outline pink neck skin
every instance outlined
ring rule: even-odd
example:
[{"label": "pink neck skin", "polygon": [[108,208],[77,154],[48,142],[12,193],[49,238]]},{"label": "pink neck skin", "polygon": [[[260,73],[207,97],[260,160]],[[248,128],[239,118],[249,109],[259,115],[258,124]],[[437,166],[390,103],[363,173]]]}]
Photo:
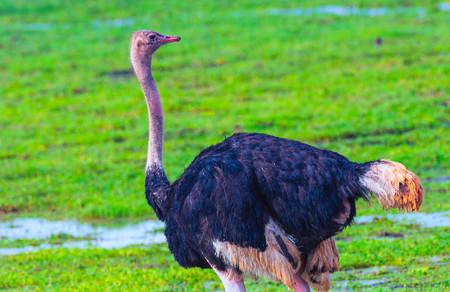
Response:
[{"label": "pink neck skin", "polygon": [[154,168],[162,168],[163,129],[164,120],[160,97],[151,71],[151,56],[142,56],[132,50],[131,55],[131,60],[133,67],[142,89],[146,100],[148,112],[148,125],[149,129],[148,144],[148,149],[146,166],[146,170]]}]

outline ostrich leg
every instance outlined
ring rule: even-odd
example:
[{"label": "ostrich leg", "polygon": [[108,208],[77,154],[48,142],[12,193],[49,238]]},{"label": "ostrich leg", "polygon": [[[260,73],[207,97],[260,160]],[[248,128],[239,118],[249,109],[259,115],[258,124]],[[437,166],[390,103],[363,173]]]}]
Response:
[{"label": "ostrich leg", "polygon": [[301,277],[298,275],[296,275],[295,278],[295,282],[294,291],[297,292],[309,292],[310,290],[308,283]]},{"label": "ostrich leg", "polygon": [[243,279],[239,276],[236,276],[231,273],[226,272],[224,271],[220,271],[213,267],[214,270],[223,283],[225,291],[228,292],[246,292]]}]

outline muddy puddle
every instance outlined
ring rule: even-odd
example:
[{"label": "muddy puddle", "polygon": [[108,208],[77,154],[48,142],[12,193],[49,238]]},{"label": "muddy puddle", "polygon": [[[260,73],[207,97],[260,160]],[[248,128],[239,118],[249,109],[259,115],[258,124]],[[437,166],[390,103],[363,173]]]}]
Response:
[{"label": "muddy puddle", "polygon": [[7,255],[15,254],[53,248],[81,248],[83,249],[93,247],[109,249],[126,247],[132,245],[147,245],[165,242],[165,238],[161,231],[164,226],[161,222],[149,220],[134,224],[125,225],[117,227],[106,227],[66,220],[60,221],[52,221],[44,219],[34,218],[19,218],[14,220],[0,223],[0,239],[9,240],[21,240],[25,239],[44,240],[63,235],[66,239],[68,237],[72,240],[59,244],[50,244],[46,243],[35,246],[29,246],[14,248],[0,248],[0,254]]},{"label": "muddy puddle", "polygon": [[[380,277],[380,274],[393,273],[398,272],[399,268],[391,266],[386,266],[382,267],[371,267],[358,269],[343,270],[337,273],[341,274],[346,275],[346,279],[350,274],[352,279],[339,280],[333,281],[332,288],[333,291],[356,291],[351,287],[363,287],[367,288],[379,286],[388,283],[390,279],[386,278]],[[373,279],[360,279],[358,278],[370,276]]]},{"label": "muddy puddle", "polygon": [[382,285],[387,283],[389,281],[386,279],[380,279],[366,280],[362,280],[352,279],[354,280],[349,280],[337,281],[334,283],[332,283],[332,291],[358,291],[350,287],[355,286],[360,287],[362,286],[366,288],[371,288]]},{"label": "muddy puddle", "polygon": [[271,15],[296,16],[325,15],[346,16],[366,16],[371,17],[375,16],[392,15],[412,15],[421,16],[425,15],[426,11],[424,8],[400,7],[390,8],[392,7],[385,7],[363,8],[347,6],[327,5],[322,6],[307,8],[274,9],[270,9],[265,12]]},{"label": "muddy puddle", "polygon": [[356,224],[366,224],[381,219],[385,219],[399,223],[408,224],[414,224],[424,228],[445,227],[450,227],[450,211],[445,212],[427,213],[416,213],[394,214],[389,214],[382,216],[375,216],[371,215],[367,216],[358,216],[354,219]]},{"label": "muddy puddle", "polygon": [[93,21],[91,25],[95,27],[120,27],[131,26],[134,24],[134,20],[131,18],[122,18],[124,19],[119,19],[101,20],[97,20]]},{"label": "muddy puddle", "polygon": [[[53,29],[72,29],[80,24],[71,23],[62,24],[50,23],[20,23],[11,25],[22,30],[33,31],[47,31]],[[93,28],[117,28],[131,26],[134,24],[134,19],[130,18],[125,18],[121,19],[114,19],[98,20],[94,20],[86,24]]]},{"label": "muddy puddle", "polygon": [[440,11],[449,12],[450,12],[450,3],[439,3],[441,4],[437,4],[439,5],[437,6]]},{"label": "muddy puddle", "polygon": [[[14,241],[19,240],[38,240],[47,241],[52,238],[63,238],[64,242],[57,244],[45,243],[34,245],[19,247],[10,247],[0,248],[0,255],[9,255],[55,248],[101,248],[108,249],[121,248],[133,245],[144,245],[155,244],[165,242],[165,237],[162,232],[164,224],[158,221],[154,221],[150,220],[137,223],[112,227],[97,225],[70,220],[54,221],[38,218],[18,218],[11,221],[0,222],[0,240]],[[407,224],[415,224],[425,228],[442,227],[446,227],[450,226],[450,211],[446,212],[428,213],[388,214],[384,216],[360,216],[355,219],[357,224],[367,224],[383,218],[396,222]],[[366,273],[373,273],[369,269]]]},{"label": "muddy puddle", "polygon": [[[373,267],[342,270],[332,275],[332,287],[331,291],[360,291],[364,289],[372,289],[394,290],[405,286],[400,285],[395,278],[395,274],[404,273],[409,269],[406,265],[402,267],[398,266],[377,266]],[[449,256],[433,256],[431,257],[416,258],[419,263],[424,263],[428,266],[448,265]]]},{"label": "muddy puddle", "polygon": [[445,183],[450,181],[450,175],[448,175],[446,176],[434,177],[425,179],[426,182],[444,183]]},{"label": "muddy puddle", "polygon": [[[427,13],[427,9],[423,7],[408,7],[404,6],[392,7],[359,7],[351,6],[329,5],[323,5],[314,7],[280,8],[274,8],[256,12],[258,14],[285,16],[302,16],[323,15],[346,16],[359,16],[372,17],[390,15],[406,15],[423,17]],[[70,23],[61,24],[51,23],[17,23],[6,26],[6,28],[11,27],[31,31],[46,31],[52,29],[71,29],[80,24]],[[94,28],[99,28],[108,27],[115,28],[131,26],[135,25],[135,19],[131,18],[95,20],[87,24]],[[436,10],[443,12],[450,12],[450,3],[443,2],[436,4]],[[231,14],[238,17],[256,13],[251,11],[240,11]]]},{"label": "muddy puddle", "polygon": [[[257,14],[261,14],[279,16],[312,16],[316,15],[349,16],[358,16],[373,17],[391,15],[395,16],[400,15],[423,17],[428,12],[426,8],[422,7],[409,7],[405,6],[391,7],[359,7],[353,6],[331,5],[320,5],[322,6],[310,7],[278,8],[274,8],[256,12]],[[436,10],[443,12],[450,12],[450,4],[443,2],[436,4]],[[253,12],[248,11],[246,12],[236,12],[232,14],[239,17]]]}]

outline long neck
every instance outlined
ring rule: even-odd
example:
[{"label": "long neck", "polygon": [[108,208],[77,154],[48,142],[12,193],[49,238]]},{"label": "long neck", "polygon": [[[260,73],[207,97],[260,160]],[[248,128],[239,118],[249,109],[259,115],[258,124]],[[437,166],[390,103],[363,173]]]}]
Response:
[{"label": "long neck", "polygon": [[144,94],[146,100],[148,112],[148,125],[149,129],[148,138],[148,149],[146,167],[146,171],[145,190],[148,203],[152,206],[160,219],[164,220],[169,204],[167,190],[169,183],[163,168],[162,159],[163,137],[163,112],[160,98],[151,70],[151,58],[147,59],[139,57],[132,53],[131,58],[132,64]]},{"label": "long neck", "polygon": [[151,70],[151,60],[133,60],[133,64],[137,76],[145,97],[148,111],[148,126],[149,130],[148,135],[148,147],[146,167],[147,170],[153,168],[162,168],[163,131],[164,124],[163,109],[162,111],[161,100]]}]

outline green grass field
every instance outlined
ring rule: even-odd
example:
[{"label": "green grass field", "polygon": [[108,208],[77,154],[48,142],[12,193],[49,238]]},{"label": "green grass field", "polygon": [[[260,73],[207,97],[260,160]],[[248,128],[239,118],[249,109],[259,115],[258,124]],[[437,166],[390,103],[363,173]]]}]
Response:
[{"label": "green grass field", "polygon": [[[340,1],[343,6],[395,8],[392,13],[372,17],[362,15],[340,16],[315,14],[302,16],[273,14],[270,9],[308,7],[337,3],[319,0],[297,3],[286,1],[197,1],[193,3],[178,1],[70,1],[45,0],[31,1],[3,0],[0,4],[0,221],[20,217],[68,218],[97,222],[136,221],[155,217],[145,200],[143,187],[147,129],[146,107],[138,84],[130,70],[128,44],[131,31],[147,28],[182,36],[182,42],[162,48],[155,56],[153,70],[164,102],[165,128],[164,164],[170,178],[175,179],[201,149],[238,131],[260,132],[303,141],[312,145],[337,151],[356,162],[383,158],[400,161],[421,176],[426,192],[422,212],[449,211],[450,171],[450,13],[438,9],[439,1],[399,1],[387,0],[365,1]],[[165,244],[146,247],[132,247],[114,250],[88,249],[54,249],[12,256],[0,256],[0,289],[15,291],[32,290],[71,290],[116,291],[155,290],[172,291],[221,289],[221,284],[212,272],[195,269],[185,270],[176,265]],[[379,220],[372,223],[352,226],[338,237],[342,271],[335,274],[334,280],[342,290],[355,289],[380,290],[393,288],[442,291],[449,288],[450,227],[425,228]],[[250,291],[283,290],[282,286],[263,280],[246,282]],[[385,214],[377,205],[359,202],[358,215]],[[0,238],[0,247],[26,244]],[[402,237],[385,237],[384,233],[400,233]],[[368,272],[360,269],[378,267]],[[63,237],[54,240],[71,240]]]}]

